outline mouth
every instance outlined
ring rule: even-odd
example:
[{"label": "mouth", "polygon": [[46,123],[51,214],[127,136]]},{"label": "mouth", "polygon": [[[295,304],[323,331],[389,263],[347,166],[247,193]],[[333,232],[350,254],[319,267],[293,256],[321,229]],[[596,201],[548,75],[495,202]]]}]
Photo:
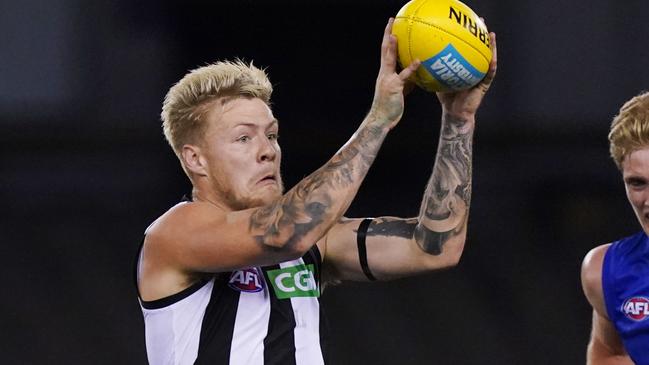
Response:
[{"label": "mouth", "polygon": [[259,180],[257,184],[263,185],[276,184],[277,182],[277,178],[275,174],[268,174],[266,175],[265,175]]}]

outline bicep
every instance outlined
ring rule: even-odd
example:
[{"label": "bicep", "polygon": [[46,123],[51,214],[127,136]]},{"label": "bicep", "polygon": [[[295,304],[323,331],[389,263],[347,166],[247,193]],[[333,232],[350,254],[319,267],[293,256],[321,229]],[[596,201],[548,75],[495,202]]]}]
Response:
[{"label": "bicep", "polygon": [[[324,264],[328,271],[332,273],[334,279],[363,281],[369,279],[360,262],[366,262],[366,268],[376,279],[387,280],[450,266],[449,254],[432,255],[425,252],[417,244],[414,239],[414,233],[417,222],[416,218],[407,219],[392,217],[373,218],[365,234],[365,250],[359,250],[358,239],[358,232],[359,226],[364,219],[344,219],[334,226],[326,236],[324,252]],[[361,257],[365,254],[365,260]]]}]

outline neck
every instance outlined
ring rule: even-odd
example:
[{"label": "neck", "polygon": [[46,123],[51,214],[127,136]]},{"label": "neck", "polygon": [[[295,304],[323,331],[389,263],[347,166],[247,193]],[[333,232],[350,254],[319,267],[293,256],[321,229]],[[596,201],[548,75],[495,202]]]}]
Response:
[{"label": "neck", "polygon": [[192,190],[192,200],[196,202],[203,202],[211,204],[216,207],[220,209],[225,211],[230,210],[223,204],[222,204],[218,198],[208,190],[201,189],[195,186],[194,186]]}]

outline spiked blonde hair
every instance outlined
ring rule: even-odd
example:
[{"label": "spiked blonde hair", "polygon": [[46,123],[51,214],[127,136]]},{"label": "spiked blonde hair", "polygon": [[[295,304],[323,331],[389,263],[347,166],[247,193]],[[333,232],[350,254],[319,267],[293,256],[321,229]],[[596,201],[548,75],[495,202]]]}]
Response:
[{"label": "spiked blonde hair", "polygon": [[206,129],[205,115],[211,102],[221,97],[244,97],[259,98],[269,106],[272,92],[272,86],[265,71],[254,66],[252,62],[247,64],[238,59],[234,61],[220,61],[190,71],[181,80],[171,87],[165,97],[161,115],[164,134],[168,142],[179,158],[184,144],[197,142]]},{"label": "spiked blonde hair", "polygon": [[610,145],[610,152],[611,156],[620,170],[622,169],[622,163],[627,156],[634,151],[644,147],[649,147],[649,92],[645,92],[627,101],[621,108],[618,114],[613,119],[608,137]]}]

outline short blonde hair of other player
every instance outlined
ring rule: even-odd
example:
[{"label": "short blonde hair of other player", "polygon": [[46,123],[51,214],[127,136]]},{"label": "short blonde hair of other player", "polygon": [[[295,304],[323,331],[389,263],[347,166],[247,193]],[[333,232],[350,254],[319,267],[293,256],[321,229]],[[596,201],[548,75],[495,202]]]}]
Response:
[{"label": "short blonde hair of other player", "polygon": [[642,148],[649,147],[649,92],[645,92],[634,97],[625,103],[621,108],[618,114],[613,120],[608,137],[610,145],[610,153],[617,166],[621,170],[624,159],[634,151]]},{"label": "short blonde hair of other player", "polygon": [[238,59],[234,61],[220,61],[192,70],[171,88],[165,96],[161,116],[164,134],[168,142],[182,163],[181,152],[184,144],[200,144],[202,135],[206,130],[205,116],[212,102],[218,99],[225,99],[241,97],[258,98],[270,106],[270,99],[273,89],[268,77],[265,71],[254,66],[252,62],[248,64]]}]

